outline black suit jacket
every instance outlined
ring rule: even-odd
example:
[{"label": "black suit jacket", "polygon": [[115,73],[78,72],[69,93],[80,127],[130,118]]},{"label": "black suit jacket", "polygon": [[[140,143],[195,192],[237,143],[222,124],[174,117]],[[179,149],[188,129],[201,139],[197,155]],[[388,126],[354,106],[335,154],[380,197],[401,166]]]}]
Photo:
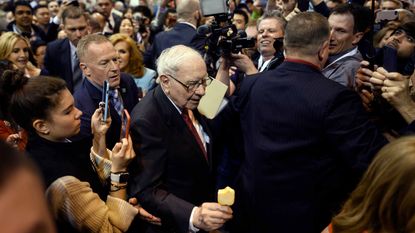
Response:
[{"label": "black suit jacket", "polygon": [[[179,112],[165,95],[160,86],[158,86],[147,94],[143,99],[134,109],[131,115],[132,120],[131,131],[135,150],[138,158],[131,165],[130,195],[137,197],[140,203],[146,210],[162,219],[162,227],[151,225],[146,232],[175,232],[188,233],[190,215],[193,207],[207,201],[214,201],[214,189],[212,171],[211,143],[207,143],[207,149],[209,162],[207,162],[202,152]],[[196,112],[195,114],[207,135],[210,135],[206,120]]]},{"label": "black suit jacket", "polygon": [[[159,57],[163,50],[172,47],[176,45],[184,45],[192,47],[197,49],[201,46],[195,44],[194,41],[196,34],[196,30],[191,26],[187,24],[183,23],[177,23],[170,31],[166,31],[158,33],[155,37],[154,41],[151,48],[144,54],[144,61],[147,67],[154,68],[156,59]],[[197,42],[200,44],[201,42]]]},{"label": "black suit jacket", "polygon": [[114,13],[112,15],[114,20],[114,24],[113,28],[114,28],[113,34],[119,33],[120,26],[122,21],[122,17],[121,17],[118,15]]},{"label": "black suit jacket", "polygon": [[58,40],[48,43],[45,56],[45,68],[49,73],[49,75],[61,78],[65,80],[68,88],[73,94],[74,90],[73,80],[72,63],[70,46],[70,42],[67,38],[62,40]]},{"label": "black suit jacket", "polygon": [[318,69],[306,64],[285,61],[274,70],[245,78],[235,104],[241,113],[241,123],[245,144],[246,157],[241,170],[241,179],[236,191],[237,195],[237,204],[234,210],[237,229],[233,232],[252,232],[271,233],[280,232],[317,233],[326,227],[334,213],[353,189],[375,154],[386,141],[370,121],[362,106],[361,101],[356,93],[324,77]]}]

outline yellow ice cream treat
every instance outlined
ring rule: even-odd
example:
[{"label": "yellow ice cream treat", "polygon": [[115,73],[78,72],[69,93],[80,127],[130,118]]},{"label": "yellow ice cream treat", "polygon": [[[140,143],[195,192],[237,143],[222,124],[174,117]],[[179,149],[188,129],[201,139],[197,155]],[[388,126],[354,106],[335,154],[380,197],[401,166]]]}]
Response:
[{"label": "yellow ice cream treat", "polygon": [[218,202],[221,206],[222,205],[230,206],[234,204],[235,192],[233,189],[228,186],[226,188],[218,190]]}]

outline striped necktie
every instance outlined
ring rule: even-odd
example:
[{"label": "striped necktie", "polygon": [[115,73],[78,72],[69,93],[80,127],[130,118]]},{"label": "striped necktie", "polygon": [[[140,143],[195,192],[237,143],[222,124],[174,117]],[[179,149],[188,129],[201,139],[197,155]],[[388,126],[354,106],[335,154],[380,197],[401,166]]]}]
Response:
[{"label": "striped necktie", "polygon": [[113,90],[111,90],[109,91],[109,95],[110,97],[111,103],[118,114],[121,118],[124,109],[123,102],[121,97],[117,89]]}]

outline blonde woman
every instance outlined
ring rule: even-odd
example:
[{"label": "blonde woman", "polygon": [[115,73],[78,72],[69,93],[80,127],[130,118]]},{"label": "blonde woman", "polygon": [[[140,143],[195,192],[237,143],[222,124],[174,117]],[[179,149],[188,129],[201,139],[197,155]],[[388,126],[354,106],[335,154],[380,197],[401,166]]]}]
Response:
[{"label": "blonde woman", "polygon": [[16,33],[12,32],[7,32],[2,34],[0,38],[0,59],[7,60],[13,63],[14,67],[22,72],[24,72],[26,76],[31,77],[37,76],[43,74],[40,69],[31,64],[29,60],[30,46],[28,40],[24,37]]},{"label": "blonde woman", "polygon": [[119,55],[120,59],[120,67],[121,71],[133,75],[137,87],[142,89],[143,94],[147,93],[150,90],[156,85],[155,83],[156,71],[144,67],[142,55],[133,39],[125,34],[118,33],[113,35],[109,38],[111,42],[114,46]]}]

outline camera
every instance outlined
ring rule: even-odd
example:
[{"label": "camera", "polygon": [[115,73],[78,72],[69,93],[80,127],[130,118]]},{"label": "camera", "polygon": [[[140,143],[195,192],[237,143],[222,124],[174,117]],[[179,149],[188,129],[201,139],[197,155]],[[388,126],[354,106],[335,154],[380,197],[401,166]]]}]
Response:
[{"label": "camera", "polygon": [[[233,14],[228,12],[228,3],[224,0],[201,0],[201,9],[203,16],[213,16],[214,19],[210,25],[203,25],[198,28],[197,35],[202,37],[206,37],[205,50],[205,61],[208,65],[208,69],[212,68],[213,69],[218,59],[222,56],[230,56],[231,53],[239,53],[244,48],[255,47],[255,39],[247,37],[246,33],[243,31],[238,31],[232,22]],[[213,73],[208,71],[211,75]]]}]

